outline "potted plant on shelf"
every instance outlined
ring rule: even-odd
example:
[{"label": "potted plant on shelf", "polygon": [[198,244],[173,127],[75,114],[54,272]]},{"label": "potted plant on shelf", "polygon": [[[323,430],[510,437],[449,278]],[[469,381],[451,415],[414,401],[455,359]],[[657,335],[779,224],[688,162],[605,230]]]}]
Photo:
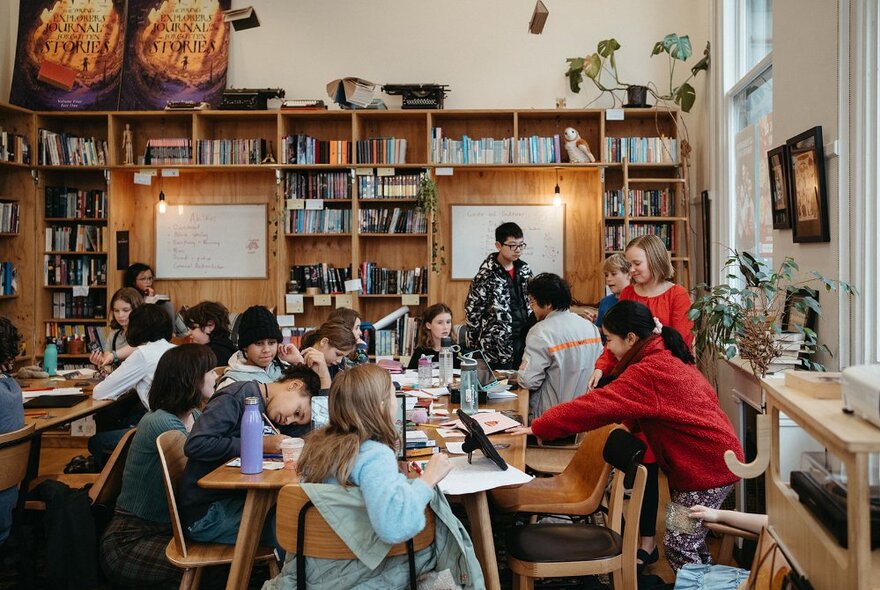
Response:
[{"label": "potted plant on shelf", "polygon": [[[764,377],[772,364],[787,352],[787,339],[782,337],[784,314],[822,315],[817,292],[811,285],[822,285],[826,291],[840,291],[849,295],[856,295],[854,288],[846,282],[826,278],[818,272],[810,272],[810,278],[799,280],[794,277],[799,268],[794,259],[788,257],[775,269],[747,252],[734,251],[724,265],[724,276],[728,281],[716,286],[700,284],[695,287],[698,295],[687,315],[694,323],[694,346],[697,357],[705,362],[720,358],[732,359],[737,353],[747,361],[756,377]],[[787,327],[803,337],[802,342],[797,338],[799,353],[811,354],[819,348],[831,353],[825,345],[818,345],[815,331],[802,322],[792,321]],[[807,358],[800,358],[802,366],[807,369],[825,371],[822,365]]]},{"label": "potted plant on shelf", "polygon": [[441,268],[446,265],[445,252],[445,247],[441,244],[439,244],[437,235],[440,227],[439,218],[439,200],[436,181],[430,175],[426,173],[421,178],[417,195],[417,209],[421,212],[430,217],[431,223],[430,229],[431,251],[431,268],[434,273],[439,273]]},{"label": "potted plant on shelf", "polygon": [[[611,95],[615,106],[620,102],[624,107],[647,107],[647,94],[651,95],[658,101],[670,101],[680,106],[685,113],[690,111],[696,99],[696,92],[690,82],[699,72],[708,70],[710,63],[710,46],[708,42],[701,58],[690,70],[691,74],[681,83],[675,84],[674,77],[676,62],[685,62],[693,55],[693,49],[688,35],[680,35],[672,33],[655,43],[651,57],[663,53],[667,55],[669,70],[669,88],[664,93],[653,81],[642,85],[630,84],[620,81],[614,53],[622,47],[615,38],[599,41],[596,52],[586,56],[566,59],[569,67],[566,73],[572,91],[578,94],[585,75],[591,80],[600,91]],[[615,93],[626,91],[628,100],[626,103]],[[612,82],[603,82],[603,75],[606,71],[612,77]]]}]

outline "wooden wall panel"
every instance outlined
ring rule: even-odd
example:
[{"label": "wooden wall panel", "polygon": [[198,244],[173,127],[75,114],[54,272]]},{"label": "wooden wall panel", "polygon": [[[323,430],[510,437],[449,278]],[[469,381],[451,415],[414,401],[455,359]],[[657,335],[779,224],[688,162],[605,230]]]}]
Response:
[{"label": "wooden wall panel", "polygon": [[36,282],[42,280],[42,262],[38,260],[35,237],[43,234],[36,232],[36,193],[30,170],[0,164],[0,199],[18,199],[20,215],[19,231],[17,236],[7,236],[0,238],[0,260],[14,262],[17,270],[17,298],[0,298],[0,315],[7,317],[16,327],[21,335],[26,349],[26,357],[31,358],[42,348],[42,341],[34,323],[35,309]]},{"label": "wooden wall panel", "polygon": [[[595,168],[574,170],[570,168],[559,169],[559,184],[566,208],[565,237],[565,278],[571,283],[573,295],[579,299],[595,303],[602,295],[601,253],[602,249],[602,227],[600,170]],[[451,205],[459,204],[552,204],[557,177],[555,170],[464,170],[457,168],[453,176],[438,177],[441,223],[440,244],[445,248],[444,257],[451,264]],[[439,274],[431,274],[430,303],[445,302],[453,309],[454,322],[464,321],[464,303],[470,284],[470,280],[452,280],[450,267],[448,263]],[[528,263],[528,248],[522,258]],[[524,241],[529,242],[527,234]]]}]

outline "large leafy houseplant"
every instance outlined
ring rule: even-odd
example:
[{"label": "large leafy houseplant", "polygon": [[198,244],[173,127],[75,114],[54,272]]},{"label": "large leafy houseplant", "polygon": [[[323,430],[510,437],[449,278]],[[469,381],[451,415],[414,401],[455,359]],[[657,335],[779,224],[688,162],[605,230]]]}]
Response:
[{"label": "large leafy houseplant", "polygon": [[[856,291],[847,283],[827,278],[813,270],[806,279],[797,279],[794,274],[800,269],[794,259],[787,257],[776,269],[746,252],[734,251],[724,265],[724,282],[715,286],[700,284],[695,287],[698,295],[687,315],[694,323],[694,345],[697,356],[703,360],[723,357],[730,359],[738,353],[747,360],[756,376],[763,377],[772,363],[785,353],[784,345],[779,337],[782,332],[782,319],[787,299],[794,311],[805,314],[811,309],[817,316],[822,314],[817,291],[811,285],[822,286],[827,291],[840,291],[852,296]],[[818,345],[815,331],[801,324],[795,323],[792,328],[804,336],[802,351],[810,353],[820,348],[830,353],[826,345]],[[804,357],[801,362],[806,369],[825,370],[822,365]]]},{"label": "large leafy houseplant", "polygon": [[[690,76],[676,84],[674,75],[677,62],[686,62],[693,55],[693,49],[688,35],[680,35],[672,33],[655,43],[650,57],[665,53],[668,59],[669,81],[668,89],[662,90],[652,82],[647,82],[642,86],[621,82],[614,53],[622,47],[615,38],[599,41],[596,52],[584,57],[567,58],[569,68],[566,73],[572,91],[578,94],[585,75],[590,79],[601,92],[611,94],[615,105],[624,103],[616,93],[642,87],[658,101],[671,101],[680,106],[685,113],[690,111],[696,99],[696,92],[690,82],[699,72],[708,70],[710,63],[710,46],[708,42],[701,58],[690,70]],[[608,74],[612,79],[608,82],[603,81],[603,74]]]}]

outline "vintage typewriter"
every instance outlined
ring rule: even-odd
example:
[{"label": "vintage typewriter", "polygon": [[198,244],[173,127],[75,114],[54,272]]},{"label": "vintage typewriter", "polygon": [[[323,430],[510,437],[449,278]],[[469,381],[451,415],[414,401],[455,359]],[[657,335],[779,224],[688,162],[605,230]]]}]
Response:
[{"label": "vintage typewriter", "polygon": [[432,84],[385,84],[382,89],[386,93],[392,95],[402,95],[402,109],[443,109],[445,95],[449,92],[448,85]]},{"label": "vintage typewriter", "polygon": [[228,89],[224,91],[221,102],[218,108],[222,110],[267,110],[267,100],[273,98],[282,98],[286,95],[284,89],[277,88],[271,89]]}]

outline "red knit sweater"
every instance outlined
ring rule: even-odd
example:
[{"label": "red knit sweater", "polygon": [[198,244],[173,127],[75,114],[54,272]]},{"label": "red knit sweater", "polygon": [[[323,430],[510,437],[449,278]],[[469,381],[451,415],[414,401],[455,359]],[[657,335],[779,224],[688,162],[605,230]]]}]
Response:
[{"label": "red knit sweater", "polygon": [[668,477],[671,488],[677,491],[705,490],[734,483],[739,478],[729,471],[723,459],[724,451],[733,449],[738,459],[743,460],[742,448],[728,419],[719,406],[716,392],[695,366],[685,364],[667,350],[661,338],[656,336],[645,345],[637,359],[625,369],[617,379],[604,388],[596,389],[548,410],[531,424],[534,434],[540,438],[551,440],[616,422],[635,421],[643,432],[661,467]]}]

